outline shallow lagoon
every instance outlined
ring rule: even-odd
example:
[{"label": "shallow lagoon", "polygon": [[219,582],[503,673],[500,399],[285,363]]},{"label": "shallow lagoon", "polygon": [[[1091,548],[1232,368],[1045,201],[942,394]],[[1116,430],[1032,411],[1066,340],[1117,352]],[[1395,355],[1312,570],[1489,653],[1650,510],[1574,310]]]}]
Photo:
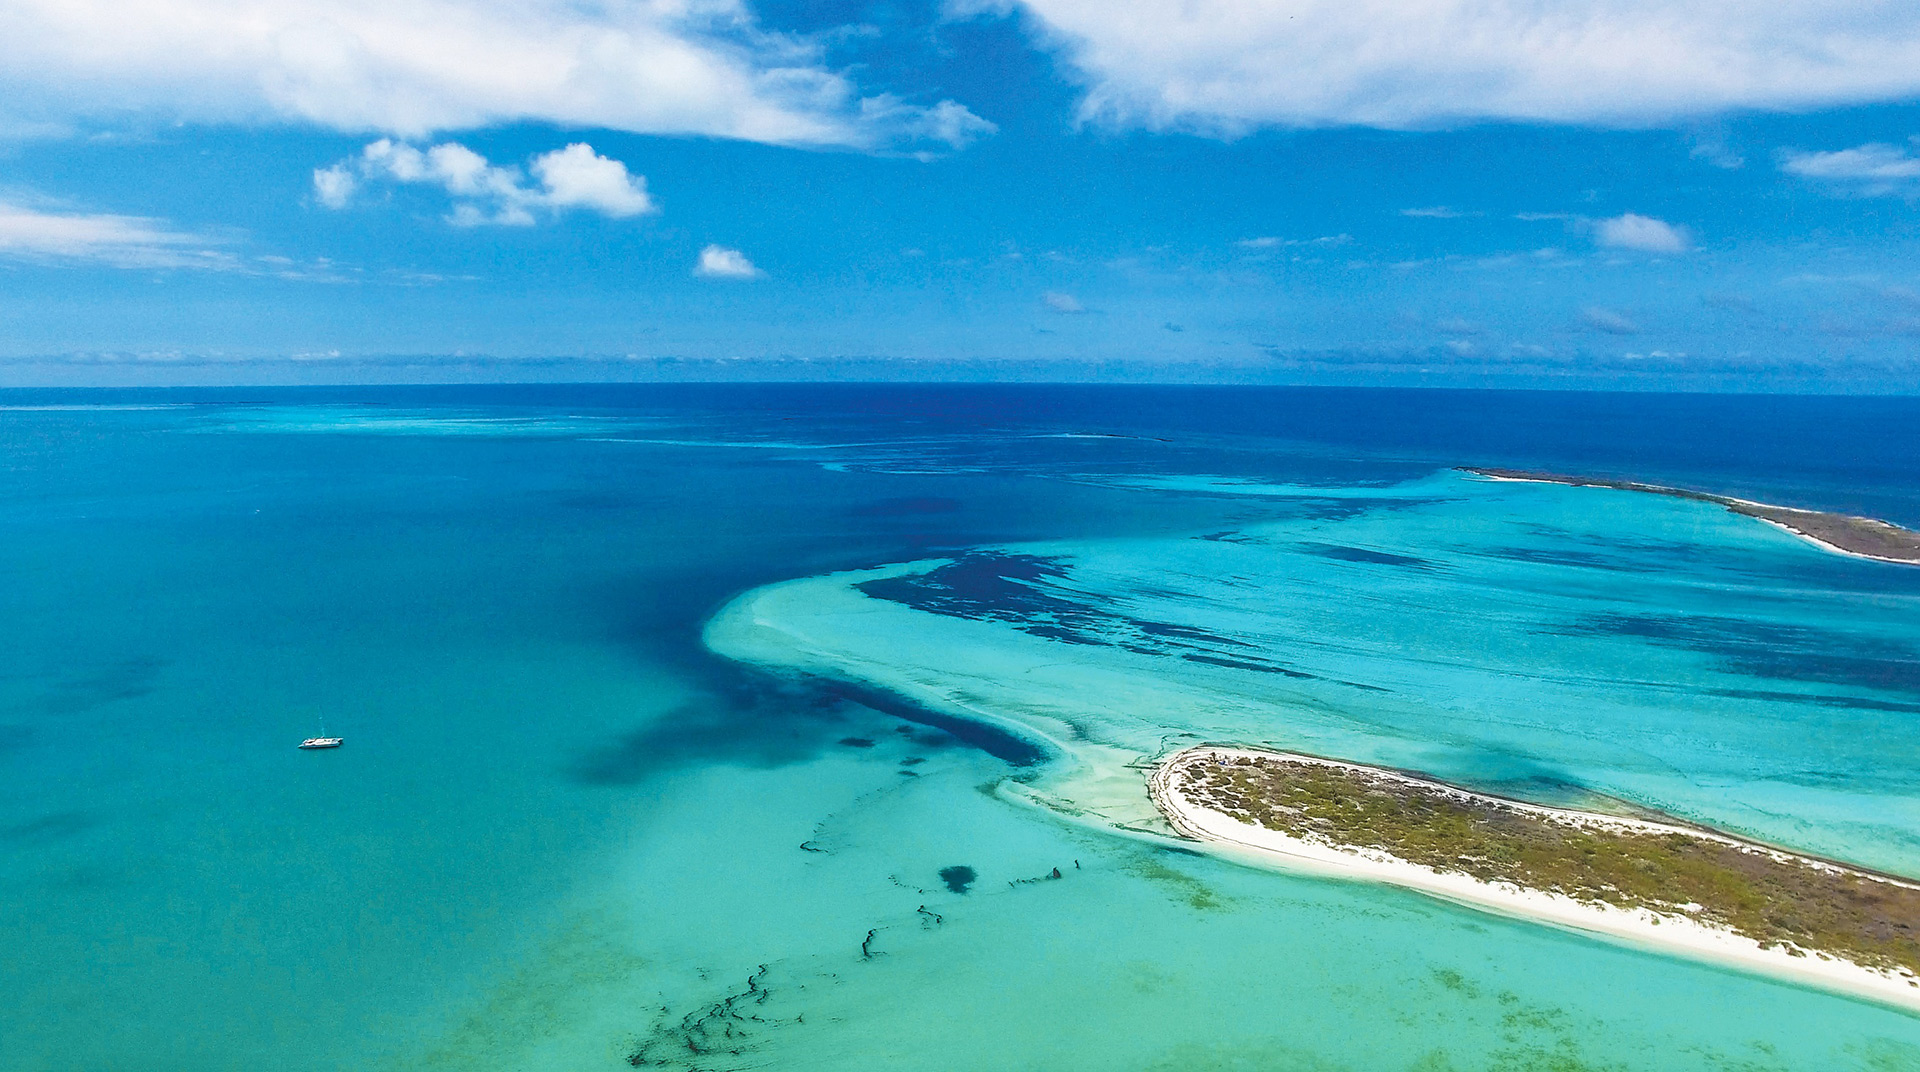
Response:
[{"label": "shallow lagoon", "polygon": [[[1416,896],[1245,870],[1067,820],[989,788],[1062,772],[1013,765],[942,729],[704,653],[701,626],[727,600],[762,585],[985,549],[1073,560],[1048,592],[1124,618],[1245,641],[1310,679],[1193,661],[1177,646],[1139,652],[887,603],[901,614],[967,632],[996,660],[1067,648],[1074,667],[1209,697],[1215,712],[1290,702],[1272,736],[1546,792],[1612,792],[1888,867],[1911,869],[1910,669],[1916,583],[1712,516],[1670,517],[1633,502],[1601,510],[1458,484],[1447,464],[1553,464],[1920,521],[1899,405],[1863,401],[1842,428],[1816,400],[1547,399],[1269,391],[1248,404],[1097,390],[748,388],[165,396],[169,409],[6,412],[4,611],[16,628],[0,680],[0,914],[11,954],[0,968],[7,1068],[614,1068],[636,1053],[701,1068],[1920,1068],[1920,1026],[1894,1012],[1455,909]],[[1605,682],[1568,681],[1567,656],[1640,684],[1586,733],[1521,702],[1546,680],[1561,712],[1614,694]],[[1544,515],[1586,542],[1537,532],[1522,556],[1473,553]],[[291,749],[323,716],[349,747],[320,757]],[[1105,715],[1140,737],[1154,721],[1117,694]],[[1693,631],[1619,609],[1622,602],[1720,623]],[[1663,407],[1707,406],[1691,447]],[[1372,613],[1353,599],[1396,576],[1395,605]],[[1578,625],[1531,644],[1504,620]],[[1543,550],[1609,557],[1632,570],[1541,560]],[[1737,431],[1764,417],[1769,445],[1740,451]],[[918,625],[895,668],[930,664]],[[1335,632],[1334,611],[1359,643],[1281,643]],[[954,865],[977,871],[965,894],[939,876]],[[1305,543],[1445,564],[1432,570]],[[1351,507],[1406,497],[1436,501],[1404,510]],[[1268,544],[1192,537],[1253,532]],[[1219,585],[1246,572],[1265,589]]]},{"label": "shallow lagoon", "polygon": [[749,658],[860,677],[935,704],[1031,723],[1070,753],[1098,745],[1127,763],[1158,755],[1175,739],[1253,743],[1429,772],[1448,780],[1552,802],[1639,805],[1868,866],[1920,874],[1920,745],[1909,728],[1920,711],[1920,570],[1847,558],[1714,506],[1626,492],[1499,482],[1446,473],[1380,489],[1227,485],[1229,495],[1264,494],[1298,517],[1179,537],[1047,542],[976,550],[956,559],[791,583],[748,596],[717,631]]}]

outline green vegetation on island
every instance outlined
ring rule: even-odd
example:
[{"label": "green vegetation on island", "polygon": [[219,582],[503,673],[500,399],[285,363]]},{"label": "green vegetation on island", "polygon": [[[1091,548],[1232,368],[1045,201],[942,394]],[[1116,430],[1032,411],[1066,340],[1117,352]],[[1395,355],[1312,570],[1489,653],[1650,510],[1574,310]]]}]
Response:
[{"label": "green vegetation on island", "polygon": [[1575,476],[1539,471],[1491,467],[1460,467],[1462,471],[1493,478],[1642,492],[1716,504],[1733,513],[1766,521],[1843,552],[1890,562],[1920,565],[1920,533],[1879,519],[1759,503],[1711,493],[1617,479]]},{"label": "green vegetation on island", "polygon": [[1817,951],[1878,970],[1920,972],[1920,886],[1700,830],[1543,809],[1384,770],[1277,755],[1201,752],[1180,760],[1179,792],[1187,801],[1289,836],[1346,849],[1377,850],[1407,862],[1495,883],[1560,894],[1586,903],[1684,916],[1799,955]]}]

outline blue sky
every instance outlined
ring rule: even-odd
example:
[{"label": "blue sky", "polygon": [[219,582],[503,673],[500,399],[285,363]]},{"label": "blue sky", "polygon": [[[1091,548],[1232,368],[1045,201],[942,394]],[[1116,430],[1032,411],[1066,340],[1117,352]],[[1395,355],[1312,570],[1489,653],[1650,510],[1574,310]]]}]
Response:
[{"label": "blue sky", "polygon": [[1121,7],[1071,0],[1003,4],[281,0],[156,0],[136,7],[14,0],[0,23],[0,384],[700,378],[994,378],[1423,383],[1908,391],[1920,383],[1920,10],[1856,0],[1790,0],[1758,14],[1707,1],[1141,0]]}]

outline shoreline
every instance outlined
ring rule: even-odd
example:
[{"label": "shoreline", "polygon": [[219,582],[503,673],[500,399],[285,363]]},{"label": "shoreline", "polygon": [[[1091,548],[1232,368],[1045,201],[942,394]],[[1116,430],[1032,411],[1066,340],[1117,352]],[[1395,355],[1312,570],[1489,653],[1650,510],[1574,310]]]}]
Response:
[{"label": "shoreline", "polygon": [[1731,843],[1745,850],[1796,860],[1821,869],[1850,872],[1917,890],[1918,884],[1692,827],[1535,805],[1480,794],[1386,769],[1273,750],[1201,745],[1167,755],[1154,766],[1148,781],[1149,794],[1176,832],[1245,862],[1316,875],[1397,886],[1498,915],[1555,926],[1869,1000],[1920,1014],[1920,977],[1909,971],[1880,971],[1816,950],[1794,952],[1783,946],[1764,948],[1758,940],[1678,914],[1592,903],[1561,894],[1488,881],[1399,859],[1384,851],[1312,841],[1249,823],[1189,799],[1182,792],[1182,775],[1191,763],[1220,758],[1280,759],[1360,771],[1574,825],[1641,832],[1675,832]]},{"label": "shoreline", "polygon": [[1831,553],[1871,561],[1900,565],[1920,565],[1920,559],[1893,558],[1854,550],[1832,543],[1820,537],[1773,518],[1754,513],[1743,514]]},{"label": "shoreline", "polygon": [[1713,493],[1619,479],[1575,476],[1548,472],[1490,467],[1458,466],[1457,470],[1496,482],[1542,483],[1638,492],[1716,504],[1737,515],[1749,517],[1836,554],[1890,564],[1920,566],[1920,533],[1880,519],[1769,504]]},{"label": "shoreline", "polygon": [[[908,671],[913,661],[894,649],[910,641],[888,621],[886,604],[860,592],[855,582],[925,569],[931,559],[796,581],[783,582],[742,593],[708,620],[702,635],[713,653],[781,673],[858,683],[951,716],[998,726],[1039,746],[1048,755],[1021,776],[997,782],[992,795],[1104,833],[1171,846],[1187,845],[1242,865],[1344,880],[1394,885],[1515,921],[1552,927],[1640,950],[1848,997],[1920,1015],[1920,977],[1897,969],[1880,971],[1837,956],[1776,946],[1675,913],[1622,908],[1441,871],[1395,858],[1297,840],[1180,799],[1168,780],[1171,764],[1194,751],[1237,751],[1248,755],[1288,756],[1278,749],[1227,749],[1188,735],[1167,758],[1085,739],[1075,731],[1070,710],[1041,706],[1012,717],[978,701],[965,686],[967,677],[1017,672],[974,657],[966,637],[952,637],[951,663],[970,668],[957,683]],[[1530,813],[1573,819],[1616,831],[1672,831],[1920,889],[1920,883],[1691,826],[1487,798]],[[1483,796],[1382,767],[1300,756],[1309,761],[1390,775],[1471,797]],[[822,634],[812,622],[823,615],[855,618],[857,634],[871,646],[849,651],[842,623]],[[1056,659],[1017,671],[1045,676],[1064,672]],[[1149,705],[1184,703],[1182,696],[1135,697]]]}]

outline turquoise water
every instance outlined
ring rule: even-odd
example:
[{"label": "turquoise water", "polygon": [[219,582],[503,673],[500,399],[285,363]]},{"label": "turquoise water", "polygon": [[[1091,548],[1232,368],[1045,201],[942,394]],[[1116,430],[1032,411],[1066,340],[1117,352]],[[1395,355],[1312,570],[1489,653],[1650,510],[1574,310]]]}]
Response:
[{"label": "turquoise water", "polygon": [[[1911,405],[1865,401],[1838,423],[1822,402],[1282,393],[1214,396],[910,389],[746,389],[678,392],[375,392],[23,397],[0,415],[0,597],[10,635],[0,665],[0,1066],[25,1069],[621,1068],[1256,1069],[1920,1069],[1920,1022],[1904,1013],[1455,908],[1413,894],[1244,869],[1110,830],[1096,814],[1134,821],[1112,772],[1076,766],[1070,744],[1108,763],[1199,737],[1246,737],[1412,767],[1544,799],[1616,798],[1717,822],[1787,844],[1920,875],[1913,719],[1920,709],[1920,571],[1843,559],[1697,504],[1598,491],[1468,481],[1451,464],[1557,464],[1920,522]],[[811,668],[889,687],[919,706],[713,655],[701,633],[725,605],[796,591],[776,625],[809,631]],[[323,725],[349,744],[319,755],[290,747]]]},{"label": "turquoise water", "polygon": [[[1506,793],[1592,804],[1604,796],[1878,868],[1920,875],[1920,742],[1913,733],[1920,570],[1841,557],[1714,505],[1610,490],[1492,481],[1450,472],[1377,489],[1225,484],[1221,494],[1262,496],[1302,516],[1197,534],[1006,545],[892,571],[793,583],[742,602],[762,624],[745,628],[744,657],[870,679],[891,689],[1032,725],[1068,752],[1090,743],[1149,759],[1177,739],[1256,743],[1420,770]],[[793,652],[760,655],[751,630],[792,638]],[[1200,495],[1224,486],[1216,480],[1170,483]],[[1089,805],[1083,788],[1054,790]]]}]

